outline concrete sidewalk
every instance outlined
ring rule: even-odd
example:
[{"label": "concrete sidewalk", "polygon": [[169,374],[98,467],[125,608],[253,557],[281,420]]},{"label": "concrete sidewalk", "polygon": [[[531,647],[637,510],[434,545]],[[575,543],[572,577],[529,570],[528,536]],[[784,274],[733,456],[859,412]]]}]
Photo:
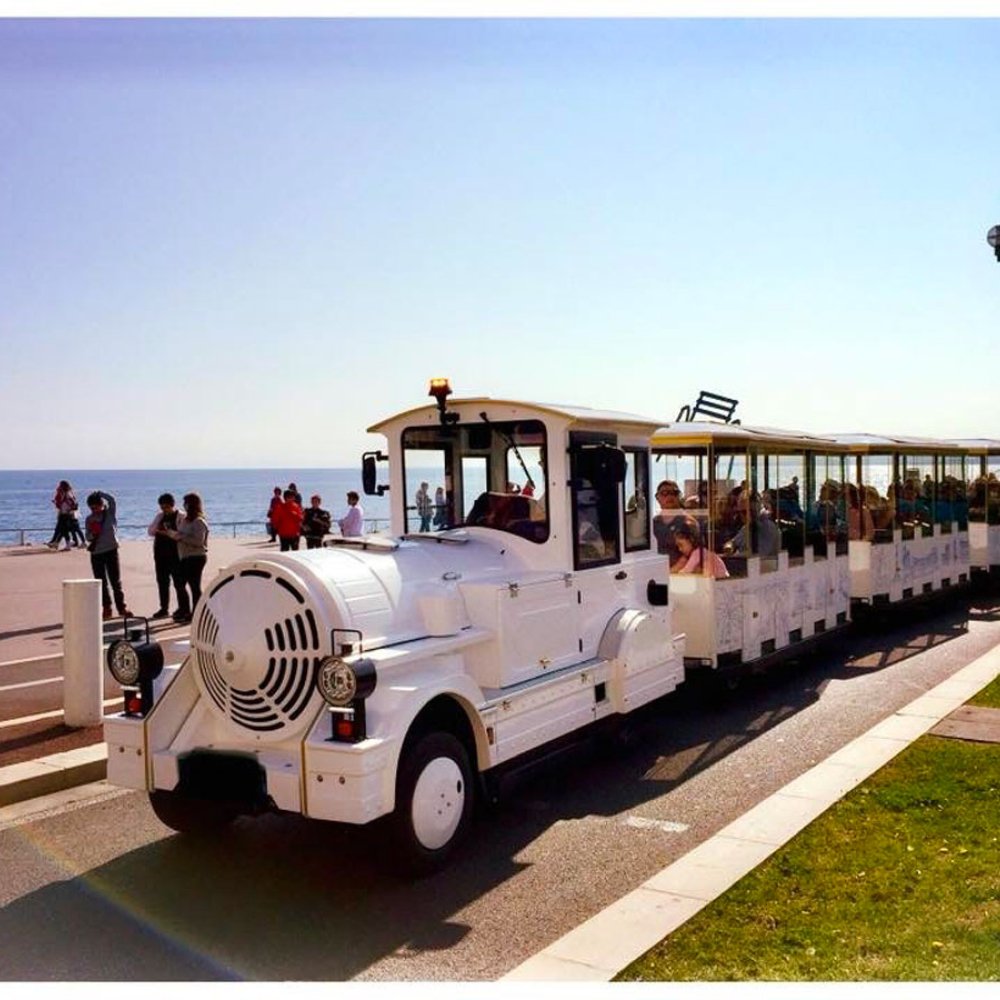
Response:
[{"label": "concrete sidewalk", "polygon": [[[54,551],[42,545],[0,548],[0,667],[9,662],[38,657],[62,655],[62,580],[92,578],[88,552],[81,549]],[[129,609],[136,615],[149,615],[158,608],[158,600],[152,551],[152,538],[123,541],[120,548],[123,588]],[[210,538],[204,581],[209,580],[224,566],[236,559],[259,552],[277,551],[278,546],[263,536],[253,538]]]},{"label": "concrete sidewalk", "polygon": [[966,726],[966,738],[979,738],[972,726],[980,728],[983,711],[970,713],[963,704],[1000,675],[1000,645],[970,663],[760,803],[631,892],[502,977],[514,981],[578,981],[607,982],[735,884],[831,806],[920,737],[935,729],[943,735],[958,735],[958,726]]},{"label": "concrete sidewalk", "polygon": [[[62,581],[92,577],[88,554],[83,550],[54,551],[43,545],[0,548],[0,688],[13,677],[16,690],[0,706],[0,806],[103,777],[106,772],[106,756],[101,725],[73,730],[63,724],[61,685],[54,680],[62,671],[63,637]],[[152,555],[152,539],[123,541],[120,550],[123,586],[130,610],[137,615],[149,615],[159,606]],[[235,559],[278,549],[264,537],[239,539],[210,539],[206,581]],[[166,621],[151,622],[158,640],[164,644],[168,664],[179,662],[185,654],[189,628]],[[118,686],[106,677],[105,708],[120,704]],[[120,618],[104,624],[106,641],[122,634]]]}]

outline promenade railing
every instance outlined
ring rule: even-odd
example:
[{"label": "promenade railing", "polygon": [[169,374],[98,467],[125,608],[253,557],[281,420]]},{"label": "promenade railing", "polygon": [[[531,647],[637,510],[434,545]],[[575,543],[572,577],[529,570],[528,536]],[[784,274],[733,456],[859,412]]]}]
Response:
[{"label": "promenade railing", "polygon": [[[54,531],[53,524],[44,526],[0,527],[0,547],[23,546],[48,543]],[[268,537],[268,532],[263,522],[259,519],[250,521],[209,521],[210,532],[217,535],[224,534],[232,538],[245,537]],[[147,531],[148,525],[118,524],[119,538],[123,540],[142,538],[149,538]],[[371,518],[365,517],[365,533],[377,533],[387,531],[390,523],[388,518]],[[335,536],[339,533],[335,530],[332,534]]]}]

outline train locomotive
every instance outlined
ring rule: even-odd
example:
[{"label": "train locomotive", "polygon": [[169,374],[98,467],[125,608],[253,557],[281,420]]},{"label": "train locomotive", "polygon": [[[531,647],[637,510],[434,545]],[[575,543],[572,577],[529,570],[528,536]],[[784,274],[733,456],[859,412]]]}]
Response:
[{"label": "train locomotive", "polygon": [[[177,670],[159,673],[159,662],[123,641],[109,650],[109,664],[125,690],[125,712],[105,717],[109,781],[148,792],[153,810],[169,827],[190,834],[219,830],[238,816],[275,809],[342,823],[365,824],[382,818],[391,838],[386,858],[416,874],[442,866],[469,826],[474,799],[498,769],[602,719],[626,713],[675,689],[684,678],[683,636],[674,633],[668,596],[668,565],[648,543],[650,528],[646,506],[622,513],[622,492],[646,491],[651,421],[627,414],[483,399],[447,403],[448,385],[435,383],[436,402],[375,426],[388,439],[392,535],[337,539],[321,549],[252,556],[232,564],[207,585],[193,617],[190,654]],[[440,475],[447,505],[433,531],[411,505],[418,483]],[[381,490],[379,454],[365,456],[366,489]]]},{"label": "train locomotive", "polygon": [[483,398],[453,400],[446,380],[433,380],[431,404],[399,414],[369,429],[386,437],[388,449],[363,456],[365,492],[390,494],[391,534],[331,539],[320,549],[249,556],[227,567],[206,587],[192,622],[190,654],[179,667],[165,670],[155,643],[121,640],[108,650],[109,667],[125,689],[125,711],[105,717],[109,781],[148,792],[153,810],[170,828],[193,835],[215,832],[241,815],[278,810],[345,824],[379,823],[391,837],[385,860],[416,875],[442,867],[469,828],[474,803],[505,769],[595,725],[612,724],[703,671],[731,681],[829,639],[861,613],[955,590],[994,548],[984,501],[982,545],[970,556],[966,474],[987,478],[998,451],[956,442],[805,434],[709,421],[662,422],[624,413]]}]

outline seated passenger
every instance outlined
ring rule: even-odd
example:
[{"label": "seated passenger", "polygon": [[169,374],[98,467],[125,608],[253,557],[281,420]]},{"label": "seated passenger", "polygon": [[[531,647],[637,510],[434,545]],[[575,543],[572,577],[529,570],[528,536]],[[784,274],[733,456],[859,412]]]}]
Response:
[{"label": "seated passenger", "polygon": [[874,536],[875,526],[873,516],[867,505],[861,502],[861,494],[854,483],[845,483],[846,513],[849,540],[871,540]]},{"label": "seated passenger", "polygon": [[833,541],[840,537],[845,528],[841,511],[842,501],[840,486],[836,481],[828,480],[821,487],[818,499],[810,508],[807,519],[807,527],[810,532],[818,532],[826,541]]},{"label": "seated passenger", "polygon": [[697,521],[689,516],[676,517],[671,529],[679,555],[675,563],[671,564],[671,572],[681,574],[697,574],[710,575],[717,579],[728,578],[729,572],[721,557],[703,545],[701,534]]},{"label": "seated passenger", "polygon": [[930,513],[928,505],[920,493],[918,482],[912,479],[907,479],[902,487],[901,494],[896,494],[897,508],[897,518],[900,526],[908,526],[930,524]]},{"label": "seated passenger", "polygon": [[891,529],[894,524],[894,511],[889,499],[883,498],[875,487],[867,485],[863,487],[864,496],[861,500],[871,513],[875,529],[880,530]]},{"label": "seated passenger", "polygon": [[659,509],[653,520],[653,530],[657,545],[657,552],[668,556],[668,560],[672,563],[677,559],[678,554],[670,528],[677,511],[681,509],[681,492],[676,483],[670,480],[663,480],[658,485],[655,493]]},{"label": "seated passenger", "polygon": [[683,504],[686,509],[693,509],[706,510],[708,507],[708,487],[706,481],[700,481],[698,485],[697,493],[692,493],[684,498]]},{"label": "seated passenger", "polygon": [[785,520],[797,522],[804,520],[804,513],[799,502],[799,490],[797,477],[793,477],[792,482],[784,487],[779,487],[777,491],[777,520],[783,521]]},{"label": "seated passenger", "polygon": [[750,520],[748,524],[745,512],[741,509],[738,514],[741,525],[734,536],[725,544],[724,552],[745,555],[754,554],[769,558],[777,556],[781,546],[781,532],[767,512],[762,509],[759,496],[753,494],[750,499]]}]

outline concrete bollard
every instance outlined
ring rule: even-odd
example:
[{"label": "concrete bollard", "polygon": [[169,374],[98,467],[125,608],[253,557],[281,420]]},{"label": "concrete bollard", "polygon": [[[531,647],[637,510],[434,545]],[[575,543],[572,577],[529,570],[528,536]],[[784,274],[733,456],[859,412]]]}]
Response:
[{"label": "concrete bollard", "polygon": [[101,582],[95,579],[63,580],[64,662],[64,721],[67,726],[76,727],[94,726],[101,723],[103,715],[103,688],[104,684],[102,654],[103,634],[101,607]]}]

